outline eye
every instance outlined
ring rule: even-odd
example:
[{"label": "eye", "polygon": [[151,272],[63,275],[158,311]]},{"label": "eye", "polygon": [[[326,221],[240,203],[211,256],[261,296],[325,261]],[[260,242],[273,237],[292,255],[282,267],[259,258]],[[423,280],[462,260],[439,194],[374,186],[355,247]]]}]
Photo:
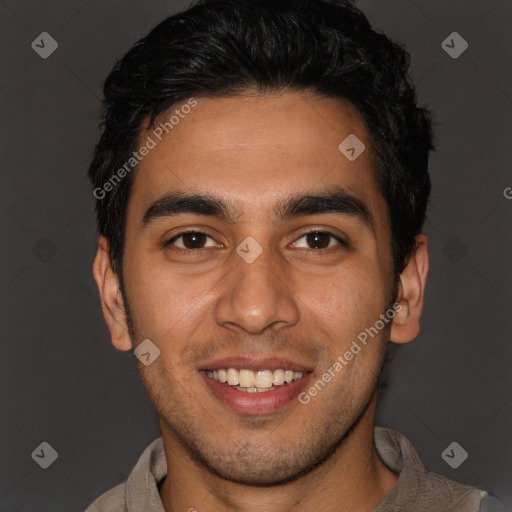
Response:
[{"label": "eye", "polygon": [[[186,232],[182,232],[178,234],[165,243],[165,247],[171,246],[171,250],[175,250],[175,252],[184,252],[197,250],[207,248],[204,244],[208,239],[214,241],[212,237],[207,234],[203,232],[195,231],[188,231]],[[178,250],[172,249],[172,246],[178,247]],[[181,242],[177,243],[178,239]]]},{"label": "eye", "polygon": [[[313,245],[316,250],[322,249],[326,249],[336,244],[336,241],[340,245],[347,247],[347,243],[341,238],[328,231],[315,230],[304,234],[297,240],[305,239],[306,245],[301,247],[308,249],[308,248],[313,248],[309,245]],[[293,246],[297,247],[297,242],[295,242]],[[332,244],[329,242],[335,242]]]},{"label": "eye", "polygon": [[[211,236],[206,233],[198,231],[186,231],[178,234],[165,243],[165,246],[170,248],[174,253],[192,252],[216,246],[215,241]],[[296,241],[293,245],[294,247],[317,250],[326,249],[337,245],[348,247],[348,244],[340,237],[328,231],[315,230],[304,234],[298,240],[304,239],[306,244],[301,246]],[[213,241],[213,245],[205,245],[209,240]]]}]

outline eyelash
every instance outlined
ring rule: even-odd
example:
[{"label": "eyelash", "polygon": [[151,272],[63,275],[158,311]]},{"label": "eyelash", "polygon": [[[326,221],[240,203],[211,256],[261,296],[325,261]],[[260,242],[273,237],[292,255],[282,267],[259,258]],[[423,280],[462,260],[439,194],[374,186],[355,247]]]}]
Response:
[{"label": "eyelash", "polygon": [[[301,235],[297,240],[300,240],[308,235],[318,233],[330,236],[330,237],[335,239],[342,247],[347,248],[349,247],[348,243],[344,240],[338,236],[331,232],[326,230],[312,230]],[[164,244],[166,248],[170,247],[175,241],[187,234],[196,234],[205,235],[209,238],[213,240],[213,238],[207,233],[201,231],[193,230],[188,231],[184,231],[179,233],[173,237]],[[204,249],[180,249],[182,248],[177,249],[173,248],[174,249],[168,249],[172,252],[178,254],[182,254],[197,253]],[[321,249],[309,249],[310,251],[318,252],[325,251],[328,249],[332,249],[332,247]],[[302,252],[303,251],[308,249],[301,248]]]}]

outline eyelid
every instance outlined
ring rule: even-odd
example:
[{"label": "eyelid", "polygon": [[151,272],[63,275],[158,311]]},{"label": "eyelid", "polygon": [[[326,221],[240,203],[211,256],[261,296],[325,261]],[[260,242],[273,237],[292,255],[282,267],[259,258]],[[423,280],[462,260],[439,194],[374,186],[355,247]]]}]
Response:
[{"label": "eyelid", "polygon": [[[190,229],[181,231],[172,237],[164,243],[165,247],[169,246],[178,239],[187,234],[191,233],[204,235],[210,239],[215,241],[214,237],[208,233],[199,229]],[[177,251],[188,252],[198,252],[202,249],[188,249],[178,248]],[[222,246],[222,244],[219,245]]]},{"label": "eyelid", "polygon": [[[299,240],[310,234],[319,233],[327,235],[337,241],[340,246],[345,247],[349,246],[347,241],[342,237],[325,228],[314,228],[302,234],[297,238],[294,244]],[[308,249],[319,253],[322,249]],[[328,247],[323,250],[324,251],[332,247]],[[304,248],[300,249],[308,250]]]}]

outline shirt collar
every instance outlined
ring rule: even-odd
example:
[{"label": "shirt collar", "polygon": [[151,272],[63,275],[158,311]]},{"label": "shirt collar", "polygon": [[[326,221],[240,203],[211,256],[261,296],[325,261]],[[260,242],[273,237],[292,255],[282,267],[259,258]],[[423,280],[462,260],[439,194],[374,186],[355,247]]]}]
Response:
[{"label": "shirt collar", "polygon": [[[433,486],[445,489],[449,500],[470,500],[476,504],[487,493],[445,479],[426,470],[414,448],[405,436],[398,432],[387,428],[375,427],[374,432],[374,440],[376,449],[381,459],[390,469],[399,474],[397,484],[373,512],[384,512],[400,510],[408,510],[413,506],[431,495]],[[148,446],[140,457],[127,480],[125,489],[127,512],[165,512],[160,496],[158,486],[167,474],[167,465],[163,441],[162,437],[158,437]]]}]

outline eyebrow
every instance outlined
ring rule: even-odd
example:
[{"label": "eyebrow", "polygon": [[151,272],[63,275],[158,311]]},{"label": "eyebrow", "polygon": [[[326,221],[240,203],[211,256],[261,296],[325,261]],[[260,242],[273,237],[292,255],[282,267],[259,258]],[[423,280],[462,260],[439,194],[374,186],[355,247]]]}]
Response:
[{"label": "eyebrow", "polygon": [[[285,221],[289,219],[307,215],[314,215],[332,213],[354,217],[361,221],[375,233],[375,223],[374,218],[369,208],[364,201],[354,196],[341,186],[325,188],[312,194],[295,194],[273,208],[271,212],[277,222]],[[158,219],[172,217],[184,213],[189,213],[214,217],[227,223],[235,223],[235,218],[231,211],[232,206],[231,202],[227,202],[221,198],[210,194],[190,194],[178,191],[167,194],[153,202],[146,211],[142,220],[142,227],[145,228]]]}]

